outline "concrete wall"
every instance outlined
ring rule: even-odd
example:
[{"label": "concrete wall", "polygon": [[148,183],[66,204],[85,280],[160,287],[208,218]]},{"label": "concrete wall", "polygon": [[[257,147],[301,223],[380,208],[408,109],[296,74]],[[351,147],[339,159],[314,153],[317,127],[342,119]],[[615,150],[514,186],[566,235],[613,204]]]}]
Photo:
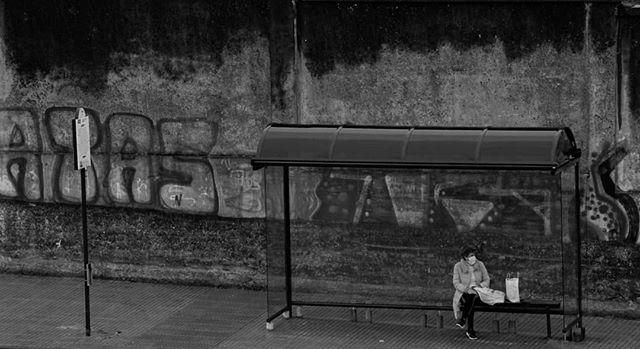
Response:
[{"label": "concrete wall", "polygon": [[4,22],[2,58],[3,96],[0,112],[1,133],[0,197],[38,202],[79,203],[79,176],[72,166],[72,138],[70,126],[76,107],[85,107],[91,119],[91,144],[93,159],[88,182],[88,199],[91,204],[148,208],[225,217],[258,217],[262,215],[260,190],[255,174],[248,170],[247,158],[254,152],[262,129],[270,121],[269,44],[269,8],[261,1],[237,1],[214,5],[204,1],[87,2],[77,1],[21,3],[7,0],[3,5]]},{"label": "concrete wall", "polygon": [[[619,238],[638,242],[637,209],[634,184],[627,182],[625,190],[614,190],[611,173],[632,148],[633,138],[627,135],[625,144],[618,124],[617,102],[616,11],[615,4],[587,4],[576,2],[537,4],[503,3],[450,4],[436,3],[299,3],[297,72],[296,83],[298,123],[345,123],[390,125],[485,126],[570,126],[576,135],[585,155],[581,170],[585,199],[583,213],[586,228],[591,236],[606,240]],[[620,167],[619,177],[629,178],[634,172],[628,167]]]},{"label": "concrete wall", "polygon": [[249,169],[249,157],[254,153],[261,131],[271,119],[270,44],[270,4],[259,0],[214,2],[206,1],[6,1],[0,1],[0,222],[2,247],[1,270],[71,274],[81,271],[80,183],[79,173],[73,169],[71,123],[78,107],[85,107],[91,121],[92,168],[88,172],[89,231],[96,276],[238,285],[252,287],[263,285],[264,254],[261,222],[249,219],[264,216],[260,176]]},{"label": "concrete wall", "polygon": [[[160,235],[142,228],[157,219],[158,210],[179,221],[201,220],[210,224],[227,219],[237,220],[258,250],[261,232],[249,219],[264,217],[262,173],[250,170],[249,159],[255,151],[262,128],[270,122],[467,126],[571,126],[585,155],[581,171],[584,198],[582,214],[586,233],[592,240],[638,242],[638,135],[636,65],[638,29],[633,20],[616,20],[616,4],[568,2],[533,4],[522,3],[318,2],[295,3],[286,0],[190,1],[0,1],[0,212],[5,242],[11,236],[23,250],[38,249],[32,240],[20,238],[27,203],[37,205],[43,215],[73,215],[80,196],[79,173],[73,170],[70,125],[76,107],[86,107],[91,119],[93,168],[89,172],[89,201],[101,214],[94,217],[92,230],[99,231],[127,211],[139,222],[136,229],[115,223],[112,232]],[[383,174],[360,178],[334,177],[328,184],[321,173],[307,173],[295,179],[296,218],[354,221],[355,211],[374,222],[419,225],[430,220],[427,211],[418,220],[395,212],[393,198],[406,181],[422,186],[421,179],[392,178]],[[372,205],[345,211],[336,200],[343,187],[348,198],[372,195]],[[193,231],[186,224],[169,233],[194,237],[201,233],[227,242],[224,231]],[[54,246],[61,238],[53,227],[38,238],[42,246]],[[264,262],[234,261],[260,275]],[[467,184],[468,179],[461,177],[447,183],[455,193]],[[433,201],[440,183],[430,182],[426,200]],[[475,221],[486,224],[490,214],[503,214],[498,207]],[[544,217],[529,209],[528,218],[542,224]],[[330,189],[337,192],[336,198],[317,194]],[[188,260],[188,252],[176,252],[177,260]],[[532,183],[515,183],[515,188],[526,189]],[[63,220],[66,230],[72,230],[73,221]],[[104,253],[104,262],[111,262],[114,254]],[[362,183],[351,187],[340,180]],[[458,232],[475,229],[464,224]],[[327,210],[314,217],[320,206]],[[623,35],[616,35],[620,22]]]},{"label": "concrete wall", "polygon": [[[567,2],[538,4],[514,3],[477,3],[473,4],[344,2],[328,3],[298,3],[295,102],[290,108],[296,111],[298,123],[345,123],[387,125],[482,126],[570,126],[576,135],[584,156],[581,166],[582,205],[581,212],[583,233],[587,240],[584,251],[586,290],[590,299],[639,299],[638,275],[631,271],[639,240],[638,199],[636,121],[635,96],[637,17],[615,4]],[[395,173],[327,173],[319,172],[301,174],[293,188],[306,194],[295,206],[298,218],[367,223],[378,222],[427,227],[432,222],[449,231],[463,233],[495,227],[522,229],[532,226],[547,233],[550,210],[540,198],[550,197],[545,184],[522,177],[504,181],[487,178],[478,186],[478,178],[465,176],[399,178]],[[426,195],[417,207],[398,207],[406,197],[406,187],[425,188]],[[504,203],[516,196],[525,200]],[[616,54],[617,47],[625,48],[620,55]],[[476,190],[484,195],[469,195]]]}]

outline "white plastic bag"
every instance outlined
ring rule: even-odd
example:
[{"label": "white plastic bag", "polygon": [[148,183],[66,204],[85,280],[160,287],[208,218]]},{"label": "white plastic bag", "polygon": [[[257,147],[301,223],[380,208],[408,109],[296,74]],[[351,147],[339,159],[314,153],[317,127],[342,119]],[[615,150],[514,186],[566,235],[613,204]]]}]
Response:
[{"label": "white plastic bag", "polygon": [[520,303],[519,290],[519,273],[516,274],[516,277],[511,277],[511,273],[508,273],[505,281],[506,293],[506,297],[510,302],[515,303]]}]

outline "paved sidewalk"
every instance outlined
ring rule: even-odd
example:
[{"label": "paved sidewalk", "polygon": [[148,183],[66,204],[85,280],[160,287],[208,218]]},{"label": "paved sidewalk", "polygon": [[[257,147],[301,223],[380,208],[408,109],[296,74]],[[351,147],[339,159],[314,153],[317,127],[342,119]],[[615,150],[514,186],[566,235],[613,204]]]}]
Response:
[{"label": "paved sidewalk", "polygon": [[[640,340],[640,321],[587,317],[585,321],[587,340],[579,343],[563,342],[557,330],[552,339],[544,339],[544,316],[519,316],[504,314],[500,318],[502,325],[509,320],[517,320],[517,333],[506,331],[505,324],[499,334],[492,329],[493,314],[478,314],[480,340],[472,342],[464,337],[463,331],[452,326],[452,319],[445,318],[445,328],[437,328],[435,318],[430,318],[426,329],[421,324],[422,313],[415,311],[375,310],[372,322],[351,322],[349,309],[330,308],[303,308],[303,318],[277,319],[273,332],[265,329],[266,293],[255,291],[100,280],[95,280],[91,288],[92,336],[85,337],[83,279],[77,278],[41,277],[0,274],[0,348],[180,348],[189,349],[222,348],[464,348],[635,348]],[[561,318],[553,317],[554,328],[558,328]]]}]

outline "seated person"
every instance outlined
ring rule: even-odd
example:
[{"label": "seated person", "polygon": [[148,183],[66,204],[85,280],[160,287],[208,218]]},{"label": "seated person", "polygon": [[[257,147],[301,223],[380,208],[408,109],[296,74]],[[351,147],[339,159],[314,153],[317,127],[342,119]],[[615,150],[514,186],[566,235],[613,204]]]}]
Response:
[{"label": "seated person", "polygon": [[465,334],[470,339],[474,340],[478,338],[474,329],[474,312],[473,308],[475,304],[481,302],[474,288],[479,286],[482,287],[489,287],[490,279],[486,268],[484,264],[476,258],[476,249],[473,247],[467,247],[462,250],[461,256],[461,260],[455,264],[453,272],[453,284],[455,288],[453,303],[454,316],[457,321],[456,325],[461,328],[467,327]]}]

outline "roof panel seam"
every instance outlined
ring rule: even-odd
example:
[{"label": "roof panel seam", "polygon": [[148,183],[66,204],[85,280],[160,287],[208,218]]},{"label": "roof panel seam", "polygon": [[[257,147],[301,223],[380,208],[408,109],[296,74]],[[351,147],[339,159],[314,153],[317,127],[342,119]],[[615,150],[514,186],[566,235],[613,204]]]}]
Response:
[{"label": "roof panel seam", "polygon": [[267,125],[263,132],[263,135],[259,141],[257,149],[257,155],[262,154],[262,150],[263,146],[266,136],[269,132],[269,131],[272,126],[272,124],[268,124],[270,125]]},{"label": "roof panel seam", "polygon": [[340,133],[344,126],[343,126],[338,127],[334,132],[334,136],[332,140],[329,151],[329,160],[333,160],[334,157],[333,156],[337,139]]},{"label": "roof panel seam", "polygon": [[413,133],[415,129],[415,127],[413,127],[408,130],[407,136],[403,145],[402,151],[401,154],[401,160],[404,161],[406,157],[406,154],[408,147],[409,142]]},{"label": "roof panel seam", "polygon": [[482,132],[479,139],[476,147],[475,154],[474,162],[478,163],[479,162],[481,147],[482,147],[482,143],[489,129],[488,127],[485,127]]},{"label": "roof panel seam", "polygon": [[558,130],[557,133],[557,135],[554,140],[552,144],[550,157],[551,161],[557,161],[557,149],[559,141],[562,136],[563,132],[562,130]]}]

